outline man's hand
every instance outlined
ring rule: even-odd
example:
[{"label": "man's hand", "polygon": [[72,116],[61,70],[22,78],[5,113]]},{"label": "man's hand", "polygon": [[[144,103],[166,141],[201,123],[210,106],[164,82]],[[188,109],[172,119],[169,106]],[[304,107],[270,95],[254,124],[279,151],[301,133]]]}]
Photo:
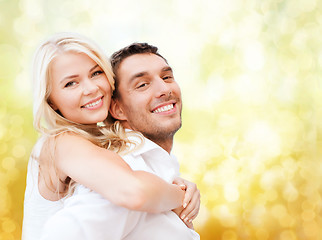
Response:
[{"label": "man's hand", "polygon": [[173,184],[175,184],[179,186],[184,190],[186,191],[182,207],[173,210],[184,222],[189,228],[193,229],[192,219],[193,220],[194,220],[198,214],[200,207],[200,192],[197,188],[196,184],[186,180],[179,177],[178,177],[174,179]]}]

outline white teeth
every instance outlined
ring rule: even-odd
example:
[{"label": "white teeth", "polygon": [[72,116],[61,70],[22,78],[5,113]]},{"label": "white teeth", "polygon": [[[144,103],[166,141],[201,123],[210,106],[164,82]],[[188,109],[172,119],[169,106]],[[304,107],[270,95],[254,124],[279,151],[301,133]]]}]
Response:
[{"label": "white teeth", "polygon": [[95,102],[84,105],[84,108],[89,108],[94,106],[98,104],[103,100],[101,99],[100,99]]},{"label": "white teeth", "polygon": [[169,104],[169,105],[164,106],[157,109],[152,112],[157,113],[168,111],[172,109],[173,109],[173,104]]}]

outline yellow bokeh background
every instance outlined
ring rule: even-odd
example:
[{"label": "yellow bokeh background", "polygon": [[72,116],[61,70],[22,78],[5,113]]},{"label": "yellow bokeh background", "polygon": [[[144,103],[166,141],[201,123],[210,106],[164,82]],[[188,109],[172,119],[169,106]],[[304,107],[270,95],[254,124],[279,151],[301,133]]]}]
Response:
[{"label": "yellow bokeh background", "polygon": [[183,114],[183,128],[176,134],[174,151],[180,161],[182,175],[198,184],[202,197],[201,210],[194,224],[203,240],[224,240],[247,239],[272,240],[321,239],[322,233],[322,89],[322,2],[317,0],[229,0],[225,1],[207,0],[194,1],[186,0],[165,0],[161,1],[145,0],[96,0],[0,0],[0,195],[0,240],[20,239],[23,210],[23,200],[27,163],[31,149],[38,136],[32,125],[32,108],[30,72],[32,55],[39,42],[56,32],[71,31],[82,33],[97,41],[108,55],[131,42],[144,41],[156,45],[174,68],[175,76],[182,89],[184,105]]}]

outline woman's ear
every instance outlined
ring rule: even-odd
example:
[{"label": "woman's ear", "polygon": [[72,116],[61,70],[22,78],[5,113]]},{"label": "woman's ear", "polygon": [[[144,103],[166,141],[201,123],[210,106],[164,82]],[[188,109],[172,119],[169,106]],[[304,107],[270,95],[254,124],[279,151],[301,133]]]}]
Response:
[{"label": "woman's ear", "polygon": [[121,105],[118,100],[112,98],[109,111],[113,118],[117,119],[118,120],[127,120],[126,116],[123,111]]},{"label": "woman's ear", "polygon": [[49,98],[47,101],[48,103],[54,111],[57,111],[58,110],[57,106],[53,103],[52,102]]}]

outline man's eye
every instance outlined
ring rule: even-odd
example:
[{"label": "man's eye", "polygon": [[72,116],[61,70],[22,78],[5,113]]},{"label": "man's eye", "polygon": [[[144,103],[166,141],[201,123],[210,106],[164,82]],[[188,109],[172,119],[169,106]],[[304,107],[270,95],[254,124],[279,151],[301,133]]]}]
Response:
[{"label": "man's eye", "polygon": [[66,87],[64,88],[73,86],[77,83],[75,81],[71,81],[69,82],[64,86]]},{"label": "man's eye", "polygon": [[92,75],[92,77],[94,77],[103,73],[105,73],[101,70],[97,70],[99,71],[95,71]]},{"label": "man's eye", "polygon": [[142,83],[138,85],[137,84],[137,88],[142,88],[148,85],[148,83]]},{"label": "man's eye", "polygon": [[174,77],[170,76],[167,76],[163,77],[163,80],[170,80]]}]

